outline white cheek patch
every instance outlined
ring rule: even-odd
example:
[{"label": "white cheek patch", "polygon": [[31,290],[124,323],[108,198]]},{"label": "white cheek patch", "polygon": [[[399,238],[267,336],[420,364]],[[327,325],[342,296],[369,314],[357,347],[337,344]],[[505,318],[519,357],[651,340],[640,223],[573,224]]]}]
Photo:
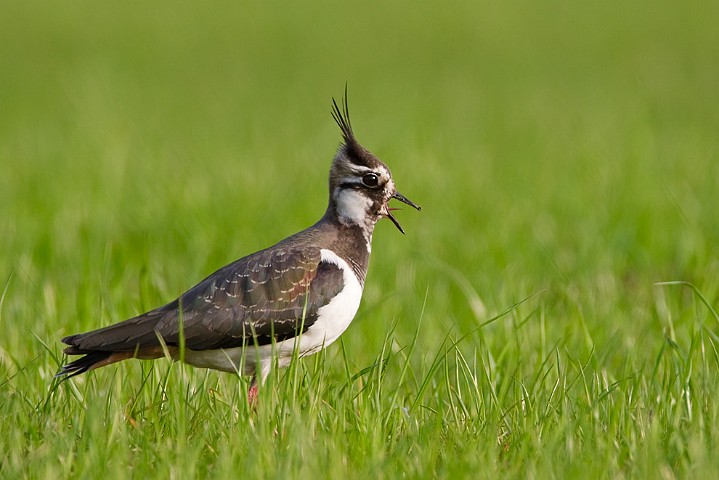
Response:
[{"label": "white cheek patch", "polygon": [[352,223],[360,225],[364,225],[368,216],[372,201],[355,189],[345,188],[340,190],[336,193],[337,209],[338,216]]}]

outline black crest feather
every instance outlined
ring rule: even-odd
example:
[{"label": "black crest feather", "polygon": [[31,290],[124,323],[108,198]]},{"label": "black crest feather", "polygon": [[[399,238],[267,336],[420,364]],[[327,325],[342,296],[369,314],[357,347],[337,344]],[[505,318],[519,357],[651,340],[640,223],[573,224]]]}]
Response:
[{"label": "black crest feather", "polygon": [[345,145],[349,148],[354,149],[359,145],[354,136],[350,119],[347,96],[347,87],[345,86],[344,96],[342,104],[342,109],[340,109],[335,99],[332,98],[333,107],[331,112],[334,119],[338,125],[340,127]]}]

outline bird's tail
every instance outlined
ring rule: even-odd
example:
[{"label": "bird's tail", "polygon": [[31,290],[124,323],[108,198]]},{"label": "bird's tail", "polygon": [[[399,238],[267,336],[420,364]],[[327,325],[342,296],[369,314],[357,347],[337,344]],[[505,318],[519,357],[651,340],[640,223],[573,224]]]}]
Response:
[{"label": "bird's tail", "polygon": [[62,377],[69,378],[83,373],[89,370],[112,363],[108,360],[115,354],[112,352],[95,351],[93,352],[89,352],[84,356],[65,365],[55,374],[55,377]]},{"label": "bird's tail", "polygon": [[65,337],[61,341],[69,346],[63,352],[68,355],[85,355],[65,365],[54,376],[67,378],[114,363],[131,358],[150,359],[163,357],[167,352],[174,353],[175,347],[163,345],[158,338],[158,334],[154,329],[156,322],[157,315],[145,314],[145,315],[97,330]]}]

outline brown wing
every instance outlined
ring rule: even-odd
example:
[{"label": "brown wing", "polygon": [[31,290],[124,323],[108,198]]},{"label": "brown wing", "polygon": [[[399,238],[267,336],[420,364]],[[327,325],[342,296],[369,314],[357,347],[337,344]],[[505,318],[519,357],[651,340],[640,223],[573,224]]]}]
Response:
[{"label": "brown wing", "polygon": [[107,352],[126,352],[160,345],[158,333],[167,345],[180,345],[180,317],[186,348],[201,350],[236,347],[254,343],[265,344],[293,337],[316,322],[318,310],[341,291],[344,285],[342,269],[332,263],[322,262],[319,248],[292,249],[275,247],[243,258],[215,272],[176,300],[162,307],[126,321],[97,330],[64,338],[63,342],[71,346],[64,351],[69,354],[81,354],[100,351]]}]

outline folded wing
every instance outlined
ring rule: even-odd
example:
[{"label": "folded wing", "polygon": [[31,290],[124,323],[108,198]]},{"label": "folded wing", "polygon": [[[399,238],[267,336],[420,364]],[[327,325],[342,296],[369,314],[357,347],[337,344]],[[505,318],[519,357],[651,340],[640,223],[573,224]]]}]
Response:
[{"label": "folded wing", "polygon": [[294,337],[308,328],[317,320],[318,310],[341,291],[344,284],[342,270],[335,264],[321,261],[320,249],[306,248],[301,249],[283,248],[261,251],[237,261],[217,271],[171,303],[141,315],[101,329],[66,337],[62,341],[68,345],[64,352],[71,355],[83,354],[88,355],[63,367],[59,374],[75,374],[113,362],[107,359],[114,353],[127,353],[121,359],[137,356],[161,356],[162,343],[168,346],[178,346],[183,335],[185,347],[194,350],[206,350],[238,347],[256,343],[261,345]]}]

